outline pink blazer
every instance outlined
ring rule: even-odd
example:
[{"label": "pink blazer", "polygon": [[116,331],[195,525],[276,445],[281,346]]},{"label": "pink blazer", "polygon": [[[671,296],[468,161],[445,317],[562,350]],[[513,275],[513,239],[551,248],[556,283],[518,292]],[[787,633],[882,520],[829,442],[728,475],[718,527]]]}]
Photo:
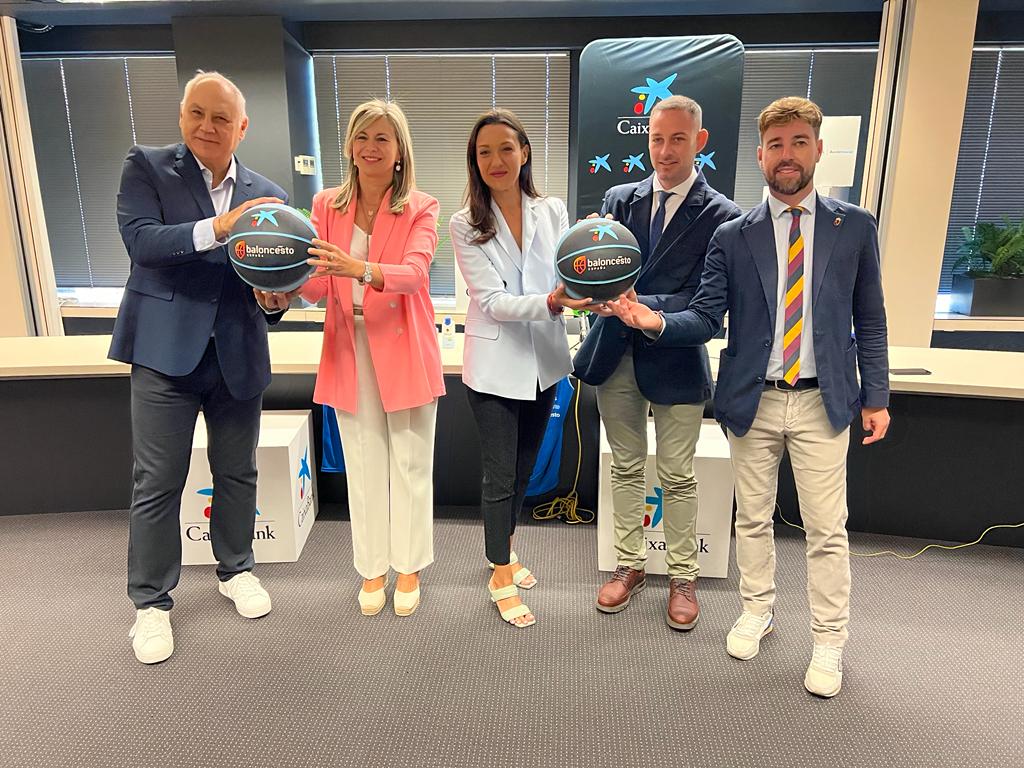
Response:
[{"label": "pink blazer", "polygon": [[[384,281],[383,290],[366,289],[363,308],[366,331],[384,410],[393,412],[424,405],[445,394],[433,305],[429,293],[429,268],[438,240],[437,225],[439,201],[419,191],[413,191],[403,213],[396,216],[390,212],[390,190],[383,200],[373,228],[369,259],[380,266]],[[323,347],[313,400],[349,413],[356,413],[357,391],[352,286],[349,279],[325,276],[310,278],[300,293],[307,301],[316,302],[327,295]],[[321,239],[328,241],[346,251],[350,248],[355,216],[354,204],[344,214],[330,205],[337,195],[337,188],[322,191],[314,197],[311,219]]]}]

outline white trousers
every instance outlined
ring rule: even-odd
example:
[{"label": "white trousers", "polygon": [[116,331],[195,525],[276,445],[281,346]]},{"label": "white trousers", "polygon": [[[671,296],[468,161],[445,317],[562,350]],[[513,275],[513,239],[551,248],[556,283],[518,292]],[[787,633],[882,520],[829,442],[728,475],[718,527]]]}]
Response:
[{"label": "white trousers", "polygon": [[784,449],[789,452],[806,538],[807,591],[811,612],[811,628],[815,643],[841,647],[846,643],[850,593],[849,547],[847,534],[846,465],[850,429],[837,431],[830,423],[818,388],[795,391],[764,390],[753,425],[743,438],[728,432],[737,504],[735,527],[737,564],[740,572],[740,591],[744,610],[762,616],[772,611],[776,592],[773,524],[779,468]]},{"label": "white trousers", "polygon": [[[389,568],[401,573],[418,572],[433,562],[432,520],[433,516],[433,459],[437,401],[413,408],[386,414],[382,404],[363,319],[355,316],[356,365],[358,385],[356,414],[336,410],[345,461],[355,569],[366,580],[387,574]],[[388,375],[401,375],[401,371],[392,371]]]}]

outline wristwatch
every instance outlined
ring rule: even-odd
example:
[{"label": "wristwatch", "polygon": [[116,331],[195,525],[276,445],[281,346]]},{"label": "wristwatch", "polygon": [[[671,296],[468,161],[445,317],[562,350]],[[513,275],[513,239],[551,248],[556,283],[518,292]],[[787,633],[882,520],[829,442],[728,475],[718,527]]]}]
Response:
[{"label": "wristwatch", "polygon": [[367,261],[368,262],[364,262],[364,271],[362,277],[358,279],[360,283],[365,286],[371,284],[373,279],[373,274],[371,266],[371,263]]}]

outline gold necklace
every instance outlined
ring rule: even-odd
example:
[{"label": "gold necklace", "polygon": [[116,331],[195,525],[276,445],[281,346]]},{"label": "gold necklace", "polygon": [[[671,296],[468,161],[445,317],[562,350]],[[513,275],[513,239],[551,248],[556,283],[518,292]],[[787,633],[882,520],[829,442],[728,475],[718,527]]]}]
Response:
[{"label": "gold necklace", "polygon": [[375,215],[379,211],[375,210],[371,213],[369,209],[364,200],[359,199],[359,204],[362,205],[363,211],[369,225],[372,227]]}]

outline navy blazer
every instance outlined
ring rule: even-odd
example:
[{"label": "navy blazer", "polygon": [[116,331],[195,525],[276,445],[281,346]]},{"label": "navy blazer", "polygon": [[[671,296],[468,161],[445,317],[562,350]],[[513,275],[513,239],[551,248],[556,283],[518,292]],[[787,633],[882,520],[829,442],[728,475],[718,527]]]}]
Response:
[{"label": "navy blazer", "polygon": [[[134,146],[125,159],[117,201],[117,216],[121,235],[132,263],[118,314],[108,355],[112,359],[147,367],[169,376],[183,376],[194,370],[214,334],[219,364],[230,392],[236,399],[249,399],[261,393],[269,384],[271,375],[267,334],[267,323],[276,323],[283,313],[267,314],[258,306],[252,289],[239,278],[229,263],[225,245],[199,254],[193,248],[193,228],[197,221],[215,216],[210,193],[195,158],[184,144],[158,148]],[[232,209],[249,199],[267,196],[288,200],[281,187],[236,163],[236,181],[230,205]]]},{"label": "navy blazer", "polygon": [[[641,251],[642,265],[635,287],[640,302],[656,310],[674,312],[686,309],[698,287],[709,242],[718,225],[740,215],[741,211],[734,203],[708,185],[702,173],[698,173],[689,193],[669,222],[653,253],[648,252],[653,190],[653,176],[636,183],[615,186],[606,192],[601,211],[627,226],[637,239]],[[713,387],[707,353],[703,346],[651,349],[641,332],[624,325],[618,318],[595,316],[596,320],[574,359],[574,375],[590,385],[601,385],[614,372],[627,348],[631,346],[638,389],[649,401],[660,404],[700,403],[712,398]]]},{"label": "navy blazer", "polygon": [[[812,276],[813,345],[819,386],[830,422],[838,431],[849,426],[863,407],[888,407],[889,391],[886,318],[883,299],[876,224],[873,216],[862,208],[818,195],[815,217]],[[775,331],[779,271],[773,224],[767,203],[762,203],[740,218],[720,226],[711,243],[700,288],[687,311],[665,315],[665,329],[651,348],[686,346],[706,343],[721,327],[724,314],[729,311],[728,345],[721,353],[714,407],[716,419],[738,436],[744,435],[753,423],[762,394]]]}]

